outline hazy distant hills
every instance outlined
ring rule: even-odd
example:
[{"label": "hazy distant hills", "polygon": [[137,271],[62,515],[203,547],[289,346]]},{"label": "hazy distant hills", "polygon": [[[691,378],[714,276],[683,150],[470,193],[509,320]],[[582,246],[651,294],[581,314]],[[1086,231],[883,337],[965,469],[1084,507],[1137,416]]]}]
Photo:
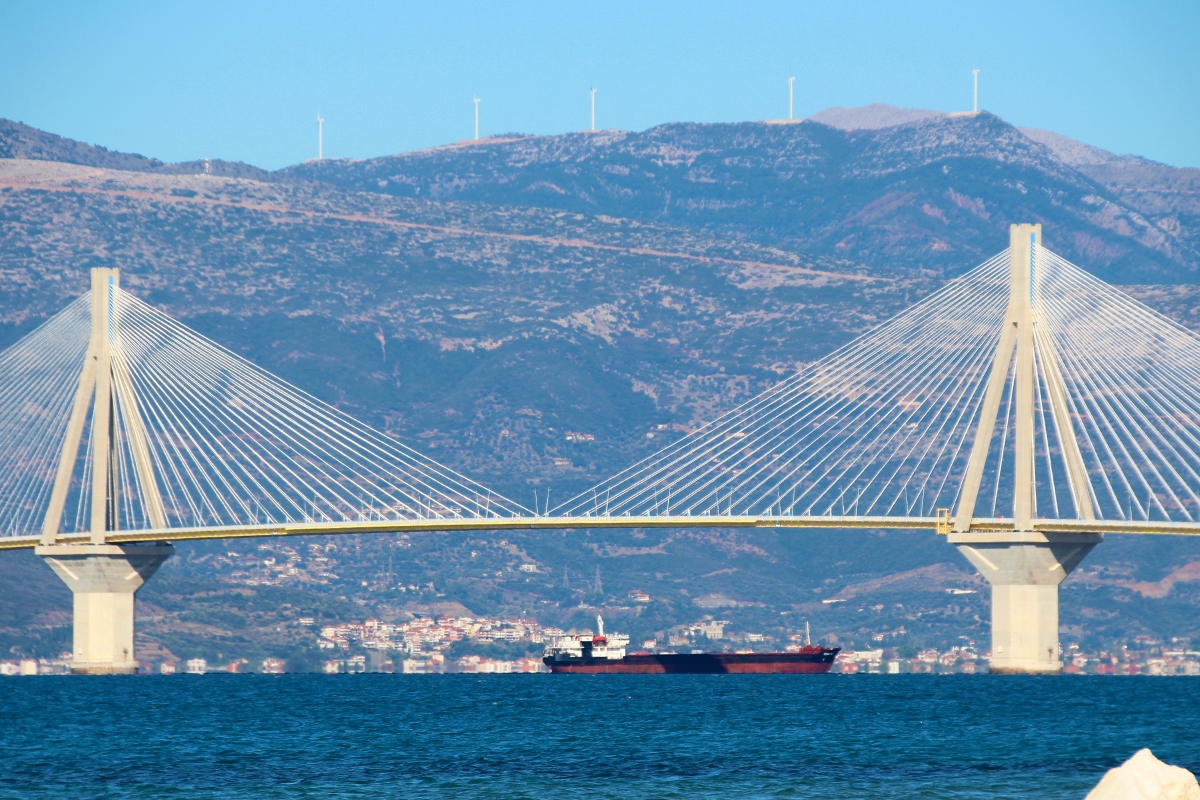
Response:
[{"label": "hazy distant hills", "polygon": [[22,123],[0,119],[0,158],[13,159],[29,159],[77,164],[118,170],[146,171],[163,166],[163,162],[136,154],[129,154],[111,151],[103,147],[87,144],[33,128]]},{"label": "hazy distant hills", "polygon": [[1021,129],[1027,136],[1046,145],[1064,162],[1095,180],[1119,198],[1122,203],[1153,219],[1162,230],[1175,235],[1197,248],[1197,221],[1200,217],[1200,169],[1171,167],[1139,156],[1114,154],[1048,131],[1033,129]]},{"label": "hazy distant hills", "polygon": [[860,107],[837,107],[826,109],[807,118],[808,120],[844,130],[872,130],[896,126],[928,119],[946,117],[944,112],[922,109],[899,108],[883,104],[876,103]]},{"label": "hazy distant hills", "polygon": [[[165,174],[193,174],[205,171],[204,159],[180,163],[166,163],[154,158],[112,151],[100,146],[87,144],[40,130],[24,124],[0,118],[0,159],[27,159],[80,165],[126,171],[153,172]],[[267,180],[270,175],[268,171],[239,162],[211,160],[208,167],[211,174]]]},{"label": "hazy distant hills", "polygon": [[[672,124],[645,130],[495,138],[368,160],[309,162],[273,172],[226,162],[175,164],[110,151],[0,120],[0,347],[5,347],[85,290],[89,266],[120,267],[126,288],[256,363],[525,504],[565,499],[870,328],[1005,246],[1009,222],[1041,221],[1048,245],[1198,330],[1196,173],[1129,156],[1117,156],[1044,132],[1018,130],[990,114],[958,115],[878,106],[830,110],[800,123]],[[403,553],[385,538],[343,540],[337,581],[290,590],[245,589],[214,565],[227,550],[250,553],[255,543],[189,545],[138,596],[154,608],[156,637],[215,657],[279,627],[274,604],[320,605],[331,614],[398,615],[412,599],[379,589],[384,573],[418,585],[432,580],[445,597],[482,613],[532,613],[566,623],[587,618],[587,579],[601,566],[609,610],[633,587],[656,598],[650,609],[624,612],[620,627],[648,634],[711,612],[764,631],[802,617],[851,639],[882,624],[948,640],[981,626],[982,594],[948,602],[945,588],[978,583],[953,549],[925,534],[617,531],[586,534],[417,537]],[[1193,629],[1200,597],[1176,569],[1200,558],[1192,540],[1112,538],[1089,558],[1063,611],[1064,624],[1094,636],[1137,631],[1181,635]],[[29,624],[45,625],[44,647],[58,647],[67,595],[41,564],[0,559],[0,582],[46,581],[38,588],[0,595],[0,648],[30,646]],[[541,578],[516,573],[519,550],[546,568]],[[40,601],[60,612],[30,611]]]}]

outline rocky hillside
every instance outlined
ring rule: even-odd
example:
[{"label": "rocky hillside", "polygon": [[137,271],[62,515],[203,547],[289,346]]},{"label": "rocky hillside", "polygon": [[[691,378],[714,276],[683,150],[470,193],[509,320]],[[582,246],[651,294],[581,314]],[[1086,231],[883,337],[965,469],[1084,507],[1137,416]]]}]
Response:
[{"label": "rocky hillside", "polygon": [[[283,171],[287,174],[358,190],[410,197],[531,205],[671,224],[874,265],[952,274],[1007,246],[1007,225],[1019,220],[1043,222],[1049,246],[1117,282],[1187,282],[1194,279],[1200,258],[1194,244],[1195,216],[1184,212],[1149,214],[1129,204],[1126,190],[1111,189],[1057,155],[1054,150],[988,113],[920,117],[915,120],[886,127],[844,129],[816,122],[663,125],[644,132],[607,131],[546,137],[502,137],[362,161],[308,162]],[[827,120],[854,125],[854,116],[830,114]],[[864,118],[878,125],[879,113]]]}]

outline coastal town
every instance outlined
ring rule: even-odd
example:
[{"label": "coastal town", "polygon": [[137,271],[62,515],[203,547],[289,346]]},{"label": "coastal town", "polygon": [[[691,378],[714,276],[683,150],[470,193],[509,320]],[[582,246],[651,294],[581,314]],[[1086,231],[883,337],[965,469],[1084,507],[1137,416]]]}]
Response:
[{"label": "coastal town", "polygon": [[[385,622],[377,619],[335,624],[321,624],[313,617],[299,617],[297,625],[312,631],[324,656],[320,670],[327,674],[393,673],[398,674],[547,674],[540,651],[554,637],[591,631],[542,626],[537,620],[525,618],[496,619],[445,615],[419,616],[404,622]],[[902,629],[869,637],[875,648],[842,647],[831,671],[836,674],[986,674],[991,653],[964,636],[959,644],[939,648],[881,642],[905,636]],[[1075,643],[1064,645],[1060,656],[1064,673],[1072,675],[1144,676],[1200,676],[1200,652],[1189,639],[1174,638],[1166,642],[1141,634],[1122,646],[1088,652]],[[807,631],[790,632],[785,639],[759,633],[731,630],[729,621],[708,616],[689,625],[677,626],[660,638],[646,638],[630,644],[630,651],[651,653],[700,652],[796,652],[808,641]],[[139,674],[283,674],[290,671],[286,660],[270,657],[255,663],[239,657],[218,664],[199,657],[179,660],[139,661]],[[71,654],[66,652],[53,659],[0,659],[0,676],[65,675],[71,672]],[[826,635],[822,642],[838,647],[837,637]],[[497,644],[510,655],[496,656]]]}]

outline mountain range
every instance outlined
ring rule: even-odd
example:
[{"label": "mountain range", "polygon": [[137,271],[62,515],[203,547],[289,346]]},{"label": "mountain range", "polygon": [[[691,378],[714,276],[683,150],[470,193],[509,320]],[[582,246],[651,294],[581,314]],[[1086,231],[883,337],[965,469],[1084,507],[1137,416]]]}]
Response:
[{"label": "mountain range", "polygon": [[[1041,222],[1047,246],[1195,329],[1200,260],[1200,172],[1109,153],[1046,131],[1019,129],[988,113],[960,114],[872,106],[829,110],[803,121],[662,125],[643,132],[603,131],[547,136],[506,135],[373,159],[311,161],[274,171],[220,160],[171,164],[65,139],[15,122],[0,121],[0,271],[9,290],[0,297],[0,346],[7,346],[84,290],[90,266],[120,267],[125,288],[259,365],[527,505],[564,500],[870,328],[1006,246],[1011,222]],[[581,603],[617,610],[629,589],[642,588],[656,600],[623,621],[635,634],[659,632],[707,613],[726,614],[737,625],[778,632],[802,617],[850,642],[902,626],[915,640],[978,636],[987,594],[949,595],[947,589],[983,588],[966,564],[931,535],[890,533],[628,532],[552,535],[382,537],[339,540],[338,580],[253,588],[224,564],[251,557],[258,547],[236,542],[188,545],[138,596],[145,609],[140,644],[201,654],[268,648],[276,621],[309,608],[332,618],[397,615],[452,602],[481,613],[527,613],[565,624],[582,623]],[[1109,539],[1064,588],[1063,624],[1072,637],[1192,636],[1198,595],[1189,589],[1198,550],[1189,540]],[[66,592],[33,557],[4,556],[0,568],[13,591],[0,601],[0,648],[51,649],[62,642]],[[605,594],[580,585],[600,568]],[[417,600],[399,584],[436,587]],[[515,569],[527,561],[541,565],[536,579]]]}]

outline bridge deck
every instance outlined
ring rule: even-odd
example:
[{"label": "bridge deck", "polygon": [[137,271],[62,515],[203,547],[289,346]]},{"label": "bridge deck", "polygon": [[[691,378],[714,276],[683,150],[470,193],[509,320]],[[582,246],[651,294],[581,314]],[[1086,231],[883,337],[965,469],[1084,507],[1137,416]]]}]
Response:
[{"label": "bridge deck", "polygon": [[[573,517],[532,516],[498,519],[370,520],[347,522],[306,522],[269,525],[117,531],[107,533],[106,542],[119,543],[295,536],[414,532],[663,528],[769,528],[810,529],[939,530],[939,520],[934,517],[877,517],[713,516]],[[1141,521],[1039,519],[1033,525],[1035,531],[1142,534],[1200,535],[1200,523]],[[1012,531],[1014,526],[1011,517],[975,520],[971,531]],[[40,543],[38,537],[0,537],[0,550],[31,549]],[[59,535],[59,544],[81,544],[90,541],[85,535]]]}]

